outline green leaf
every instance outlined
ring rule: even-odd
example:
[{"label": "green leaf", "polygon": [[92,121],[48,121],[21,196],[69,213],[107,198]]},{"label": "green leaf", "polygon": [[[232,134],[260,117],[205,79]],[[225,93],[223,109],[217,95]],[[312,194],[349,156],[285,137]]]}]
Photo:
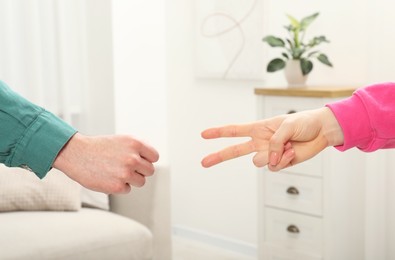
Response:
[{"label": "green leaf", "polygon": [[291,23],[292,27],[297,28],[299,28],[300,24],[298,20],[292,16],[287,14],[287,16]]},{"label": "green leaf", "polygon": [[268,65],[267,68],[267,72],[274,72],[280,70],[284,68],[286,64],[285,65],[285,61],[279,58],[278,58],[271,60]]},{"label": "green leaf", "polygon": [[296,48],[298,47],[292,49],[292,55],[293,59],[300,59],[302,55],[305,51],[303,48]]},{"label": "green leaf", "polygon": [[313,63],[309,60],[305,59],[301,59],[301,67],[303,75],[307,75],[308,74],[312,71],[313,67]]},{"label": "green leaf", "polygon": [[320,43],[325,42],[329,43],[329,41],[327,40],[325,36],[318,36],[320,37],[315,37],[309,41],[308,45],[311,47],[313,47],[320,44]]},{"label": "green leaf", "polygon": [[292,31],[293,29],[294,28],[290,25],[285,26],[283,27],[288,31]]},{"label": "green leaf", "polygon": [[301,20],[300,25],[300,30],[302,31],[306,29],[317,17],[319,14],[318,12],[306,17]]},{"label": "green leaf", "polygon": [[287,39],[286,40],[288,43],[291,49],[295,48],[294,47],[293,42],[292,44],[291,40]]},{"label": "green leaf", "polygon": [[312,51],[314,52],[310,52],[307,56],[309,58],[318,53],[320,52],[318,51]]},{"label": "green leaf", "polygon": [[288,54],[283,52],[282,55],[284,57],[287,59],[289,59],[289,58]]},{"label": "green leaf", "polygon": [[328,57],[324,54],[320,54],[317,58],[318,60],[324,64],[329,66],[332,67],[333,67],[332,63],[329,61]]},{"label": "green leaf", "polygon": [[284,41],[280,38],[273,36],[267,36],[263,38],[262,41],[266,42],[272,47],[284,47],[285,45]]}]

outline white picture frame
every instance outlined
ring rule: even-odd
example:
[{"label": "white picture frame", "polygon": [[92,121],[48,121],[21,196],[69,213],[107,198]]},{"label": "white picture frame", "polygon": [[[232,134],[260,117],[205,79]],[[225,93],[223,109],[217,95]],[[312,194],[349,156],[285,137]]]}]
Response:
[{"label": "white picture frame", "polygon": [[197,78],[230,79],[263,80],[265,67],[264,50],[264,46],[262,39],[264,35],[263,20],[263,0],[196,0],[196,74]]}]

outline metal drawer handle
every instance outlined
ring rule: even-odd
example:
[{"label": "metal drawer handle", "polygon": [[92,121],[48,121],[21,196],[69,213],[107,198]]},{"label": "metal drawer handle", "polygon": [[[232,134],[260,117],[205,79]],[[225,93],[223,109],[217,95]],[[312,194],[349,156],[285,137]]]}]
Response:
[{"label": "metal drawer handle", "polygon": [[292,186],[288,188],[286,192],[291,195],[299,195],[299,192],[297,188]]},{"label": "metal drawer handle", "polygon": [[288,114],[292,114],[298,112],[295,110],[290,110],[286,113]]},{"label": "metal drawer handle", "polygon": [[300,233],[300,231],[298,227],[294,225],[290,225],[287,227],[287,231],[290,233],[292,233],[296,234]]}]

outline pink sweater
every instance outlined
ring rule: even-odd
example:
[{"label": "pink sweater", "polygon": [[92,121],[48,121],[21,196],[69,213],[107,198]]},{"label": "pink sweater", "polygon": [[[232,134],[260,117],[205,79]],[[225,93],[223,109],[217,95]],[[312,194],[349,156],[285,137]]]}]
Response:
[{"label": "pink sweater", "polygon": [[371,152],[378,149],[389,148],[395,148],[395,83],[383,83],[365,87],[358,90],[350,97],[341,101],[326,105],[331,109],[338,121],[344,133],[344,144],[336,147],[339,151],[344,151],[353,147],[356,147],[366,152]]}]

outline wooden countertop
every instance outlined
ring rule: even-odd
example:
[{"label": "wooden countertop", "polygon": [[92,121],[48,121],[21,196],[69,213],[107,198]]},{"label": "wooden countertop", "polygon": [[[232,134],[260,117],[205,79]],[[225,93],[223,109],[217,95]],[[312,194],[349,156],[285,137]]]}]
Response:
[{"label": "wooden countertop", "polygon": [[356,87],[316,87],[311,86],[307,87],[294,87],[272,88],[256,88],[254,92],[257,95],[281,96],[312,97],[332,98],[341,97],[346,97],[351,96],[353,92],[358,88]]}]

